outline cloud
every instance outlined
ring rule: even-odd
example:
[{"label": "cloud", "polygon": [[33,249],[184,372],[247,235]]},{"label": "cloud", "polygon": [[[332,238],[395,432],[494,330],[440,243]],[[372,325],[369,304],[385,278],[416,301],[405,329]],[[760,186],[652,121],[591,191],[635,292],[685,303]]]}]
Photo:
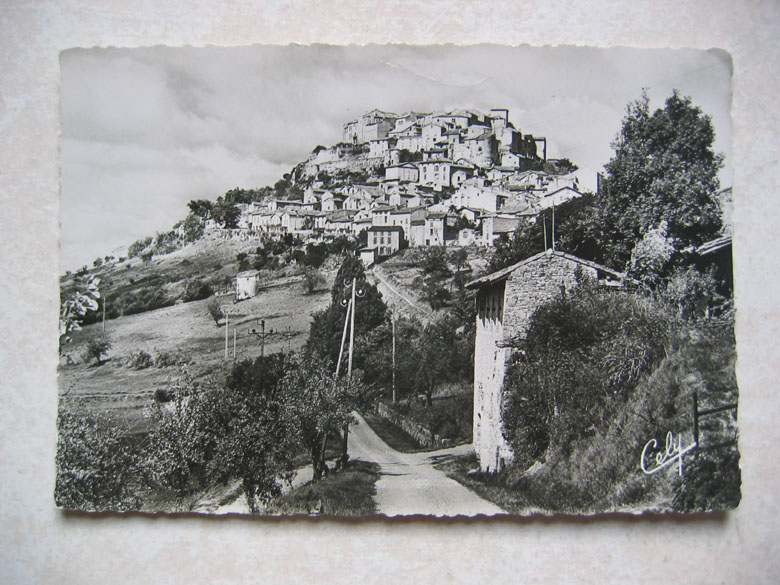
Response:
[{"label": "cloud", "polygon": [[187,200],[197,197],[214,197],[233,187],[255,187],[273,183],[320,144],[326,145],[341,141],[342,124],[375,107],[397,113],[465,107],[487,110],[492,107],[509,108],[511,120],[524,132],[547,136],[549,155],[566,157],[583,167],[597,169],[610,158],[610,143],[619,128],[626,104],[640,95],[642,87],[650,87],[651,107],[659,107],[675,86],[713,117],[719,150],[729,154],[730,138],[729,98],[730,61],[721,54],[698,51],[470,46],[389,46],[348,47],[316,46],[203,48],[75,49],[62,53],[62,265],[82,264],[120,244],[166,229],[185,214]]},{"label": "cloud", "polygon": [[146,235],[167,231],[187,214],[187,201],[202,197],[213,199],[234,187],[260,186],[272,182],[289,169],[286,165],[278,165],[262,159],[237,153],[222,145],[215,144],[194,148],[157,148],[132,144],[64,139],[62,144],[61,265],[65,268],[73,268]]}]

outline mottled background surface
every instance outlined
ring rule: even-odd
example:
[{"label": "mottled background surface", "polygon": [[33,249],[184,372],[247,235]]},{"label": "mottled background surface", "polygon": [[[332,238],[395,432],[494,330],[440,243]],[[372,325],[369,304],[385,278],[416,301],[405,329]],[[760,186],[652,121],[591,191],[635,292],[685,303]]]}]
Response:
[{"label": "mottled background surface", "polygon": [[[780,404],[776,389],[778,365],[777,251],[778,183],[777,158],[780,6],[775,2],[706,0],[644,3],[601,0],[558,2],[447,2],[327,2],[237,1],[225,6],[203,0],[160,3],[141,0],[26,2],[7,0],[0,9],[0,305],[4,335],[0,336],[0,507],[0,583],[79,583],[400,582],[404,583],[631,582],[694,583],[773,582],[780,569],[777,489]],[[362,42],[552,44],[610,46],[724,48],[734,57],[733,136],[734,237],[743,499],[737,512],[692,518],[507,519],[458,521],[368,519],[361,521],[75,515],[58,512],[53,503],[56,397],[58,282],[58,215],[59,51],[72,47],[108,46],[289,44]]]}]

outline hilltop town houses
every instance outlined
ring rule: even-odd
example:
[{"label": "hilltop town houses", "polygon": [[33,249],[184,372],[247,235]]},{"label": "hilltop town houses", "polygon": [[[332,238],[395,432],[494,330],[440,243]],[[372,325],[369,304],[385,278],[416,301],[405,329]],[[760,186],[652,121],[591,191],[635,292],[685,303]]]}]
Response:
[{"label": "hilltop town houses", "polygon": [[[545,209],[563,203],[593,189],[583,173],[553,174],[540,170],[546,161],[546,139],[523,133],[510,122],[508,109],[493,109],[487,114],[472,110],[424,113],[411,112],[399,115],[375,109],[344,125],[342,142],[330,147],[319,146],[296,170],[294,179],[302,187],[293,195],[240,205],[238,227],[228,231],[232,237],[249,238],[266,234],[277,236],[292,234],[308,241],[365,234],[367,248],[376,252],[365,257],[385,257],[404,247],[475,245],[491,246],[496,238],[513,231],[522,221],[531,221]],[[326,180],[341,173],[360,173],[363,182]],[[214,221],[207,221],[206,230],[219,230]]]}]

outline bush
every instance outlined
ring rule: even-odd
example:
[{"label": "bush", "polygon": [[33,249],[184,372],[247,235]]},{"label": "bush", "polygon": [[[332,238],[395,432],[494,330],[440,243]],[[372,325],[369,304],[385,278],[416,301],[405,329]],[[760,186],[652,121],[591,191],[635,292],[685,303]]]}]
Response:
[{"label": "bush", "polygon": [[106,337],[101,335],[99,336],[95,335],[88,338],[87,341],[83,356],[85,363],[94,357],[98,366],[102,364],[101,357],[106,354],[112,346],[110,340]]},{"label": "bush", "polygon": [[736,411],[726,411],[700,421],[700,447],[686,456],[683,479],[675,473],[646,476],[638,470],[642,446],[652,439],[662,442],[669,431],[682,438],[684,446],[693,442],[692,392],[698,389],[700,404],[723,405],[737,402],[733,316],[682,322],[664,302],[642,294],[601,291],[583,284],[578,289],[551,302],[534,313],[522,353],[508,371],[503,415],[505,436],[516,457],[505,479],[527,500],[529,506],[557,512],[604,511],[642,507],[694,511],[735,506],[739,500],[739,471],[736,447]]},{"label": "bush", "polygon": [[153,366],[154,362],[152,356],[148,353],[142,350],[132,354],[131,357],[130,364],[132,368],[138,370],[147,368]]},{"label": "bush", "polygon": [[186,283],[184,292],[181,299],[185,302],[190,302],[207,298],[213,294],[213,289],[207,282],[197,279],[193,279]]},{"label": "bush", "polygon": [[304,280],[304,289],[307,294],[312,294],[321,286],[325,283],[325,279],[322,274],[312,267],[306,267],[303,272]]},{"label": "bush", "polygon": [[130,245],[128,249],[128,257],[131,258],[137,256],[152,244],[152,237],[148,237],[137,241]]},{"label": "bush", "polygon": [[156,358],[154,361],[158,368],[173,366],[178,365],[184,361],[178,357],[170,352],[163,352],[158,353]]},{"label": "bush", "polygon": [[207,309],[209,313],[217,325],[219,327],[219,322],[223,315],[220,304],[217,298],[213,298],[207,305]]},{"label": "bush", "polygon": [[644,296],[614,291],[602,291],[586,281],[570,294],[563,294],[534,313],[524,344],[525,356],[521,356],[508,372],[505,434],[516,455],[519,466],[530,463],[547,450],[559,451],[563,457],[576,441],[592,433],[612,401],[625,399],[643,375],[651,371],[672,348],[675,343],[672,320],[664,308]]}]

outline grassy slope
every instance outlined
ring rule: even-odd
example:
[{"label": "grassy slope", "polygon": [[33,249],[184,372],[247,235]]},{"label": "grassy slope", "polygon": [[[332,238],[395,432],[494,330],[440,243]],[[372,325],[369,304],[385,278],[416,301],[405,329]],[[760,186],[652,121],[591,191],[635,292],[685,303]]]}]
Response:
[{"label": "grassy slope", "polygon": [[[188,373],[198,377],[219,371],[224,365],[225,328],[223,320],[217,325],[208,312],[206,299],[108,320],[105,330],[113,345],[103,366],[84,363],[82,354],[87,338],[102,331],[101,324],[95,323],[72,335],[72,342],[62,349],[77,363],[67,366],[63,358],[59,371],[60,398],[63,403],[70,404],[77,400],[88,408],[111,412],[133,432],[145,429],[143,409],[150,402],[155,389],[167,386],[180,374],[180,365],[133,370],[128,364],[130,355],[142,350],[148,352],[156,360],[161,352],[172,354],[187,364]],[[232,364],[233,336],[236,331],[236,359],[256,358],[261,350],[258,338],[251,333],[259,318],[266,319],[266,331],[275,330],[266,339],[266,352],[300,349],[306,339],[313,313],[326,307],[329,301],[328,290],[334,273],[326,271],[327,281],[315,295],[305,295],[300,277],[279,275],[268,282],[259,295],[234,305],[232,295],[218,298],[232,313],[228,338]],[[131,287],[129,277],[136,283],[154,275],[165,275],[167,279],[183,281],[197,276],[221,263],[224,271],[234,275],[236,271],[235,255],[239,249],[248,247],[248,242],[221,241],[217,242],[201,241],[144,265],[134,259],[129,265],[102,271],[102,278],[112,282],[114,286]]]},{"label": "grassy slope", "polygon": [[[472,473],[478,466],[474,456],[446,459],[437,466],[451,477],[513,514],[546,513],[594,513],[608,511],[664,511],[672,509],[675,496],[682,492],[682,500],[674,509],[688,511],[731,508],[738,505],[740,476],[736,447],[695,451],[686,458],[685,480],[691,486],[682,485],[674,469],[649,476],[643,475],[639,469],[639,458],[643,444],[654,436],[661,441],[667,430],[690,429],[691,380],[697,380],[702,408],[737,402],[737,390],[734,368],[736,355],[732,336],[708,332],[663,360],[656,370],[642,380],[627,402],[613,412],[605,431],[577,444],[568,460],[555,465],[535,465],[528,471],[513,470],[499,475]],[[702,421],[700,442],[703,448],[734,436],[736,420],[734,411],[726,411],[709,421],[710,429]],[[686,432],[685,442],[690,441],[690,432]]]},{"label": "grassy slope", "polygon": [[341,516],[363,516],[377,513],[374,498],[376,494],[376,483],[380,476],[378,464],[355,460],[350,463],[346,470],[330,474],[318,482],[311,482],[273,500],[262,513],[284,515],[301,514],[312,515],[310,514]]},{"label": "grassy slope", "polygon": [[[409,248],[402,251],[378,265],[378,269],[398,291],[411,299],[427,313],[431,312],[431,308],[423,299],[420,291],[414,281],[419,277],[424,277],[426,273],[419,267],[424,249],[418,248]],[[469,254],[468,259],[471,269],[468,279],[476,278],[485,271],[490,253],[490,249],[471,247],[466,249]],[[386,299],[400,314],[411,315],[420,318],[420,312],[411,310],[406,303],[391,295],[390,299]],[[446,288],[452,286],[454,275],[441,284]]]}]

